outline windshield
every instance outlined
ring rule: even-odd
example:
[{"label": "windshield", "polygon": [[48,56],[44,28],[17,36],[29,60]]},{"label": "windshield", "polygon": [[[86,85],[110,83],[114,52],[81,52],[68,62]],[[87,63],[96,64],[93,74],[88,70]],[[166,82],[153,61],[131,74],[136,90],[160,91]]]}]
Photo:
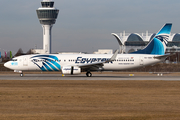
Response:
[{"label": "windshield", "polygon": [[13,59],[10,61],[17,61],[17,59]]}]

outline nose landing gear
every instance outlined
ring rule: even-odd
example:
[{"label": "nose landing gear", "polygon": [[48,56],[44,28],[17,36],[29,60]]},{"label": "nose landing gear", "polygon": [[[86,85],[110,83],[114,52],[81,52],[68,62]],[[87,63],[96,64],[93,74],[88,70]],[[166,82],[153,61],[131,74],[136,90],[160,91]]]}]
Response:
[{"label": "nose landing gear", "polygon": [[24,76],[23,73],[20,73],[20,77],[23,77]]},{"label": "nose landing gear", "polygon": [[14,71],[14,72],[19,73],[20,73],[20,77],[23,77],[24,76],[23,71],[15,70]]}]

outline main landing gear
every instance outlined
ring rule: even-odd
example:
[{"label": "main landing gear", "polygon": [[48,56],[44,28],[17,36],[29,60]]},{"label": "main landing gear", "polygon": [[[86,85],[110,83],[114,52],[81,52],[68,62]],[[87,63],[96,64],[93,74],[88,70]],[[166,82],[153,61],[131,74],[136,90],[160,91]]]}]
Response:
[{"label": "main landing gear", "polygon": [[92,73],[91,72],[87,72],[86,75],[88,77],[92,77]]}]

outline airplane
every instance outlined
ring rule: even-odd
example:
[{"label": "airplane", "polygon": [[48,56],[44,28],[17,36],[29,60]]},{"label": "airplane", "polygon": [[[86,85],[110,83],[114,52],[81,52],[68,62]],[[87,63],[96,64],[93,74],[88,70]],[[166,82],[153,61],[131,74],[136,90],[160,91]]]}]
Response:
[{"label": "airplane", "polygon": [[155,37],[151,39],[149,43],[144,48],[144,49],[128,54],[118,54],[118,50],[113,54],[40,54],[24,55],[16,57],[9,61],[4,64],[5,67],[14,70],[14,72],[16,72],[20,73],[20,76],[23,77],[23,71],[33,71],[37,70],[44,71],[61,71],[63,75],[72,75],[81,74],[81,72],[85,70],[87,78],[92,76],[92,71],[117,71],[131,69],[137,68],[141,67],[158,63],[164,61],[169,55],[165,54],[166,48],[171,30],[172,24],[173,23],[166,23],[155,36]]}]

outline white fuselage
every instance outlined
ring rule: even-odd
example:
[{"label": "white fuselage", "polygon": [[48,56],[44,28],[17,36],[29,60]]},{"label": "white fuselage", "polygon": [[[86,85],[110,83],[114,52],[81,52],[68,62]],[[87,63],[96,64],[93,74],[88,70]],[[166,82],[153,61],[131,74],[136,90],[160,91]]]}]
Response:
[{"label": "white fuselage", "polygon": [[[25,55],[14,58],[13,59],[13,60],[6,63],[3,65],[11,69],[21,71],[33,70],[52,71],[61,71],[61,69],[65,66],[78,66],[82,65],[87,64],[98,62],[106,61],[112,57],[112,54],[73,54],[69,55],[69,54],[64,55],[55,54],[46,54],[42,55]],[[165,59],[157,59],[154,57],[159,55],[139,54],[118,54],[115,60],[111,62],[107,63],[103,63],[105,64],[100,68],[102,69],[96,68],[92,70],[110,71],[123,70],[136,68],[148,65],[155,64],[164,60]]]}]

